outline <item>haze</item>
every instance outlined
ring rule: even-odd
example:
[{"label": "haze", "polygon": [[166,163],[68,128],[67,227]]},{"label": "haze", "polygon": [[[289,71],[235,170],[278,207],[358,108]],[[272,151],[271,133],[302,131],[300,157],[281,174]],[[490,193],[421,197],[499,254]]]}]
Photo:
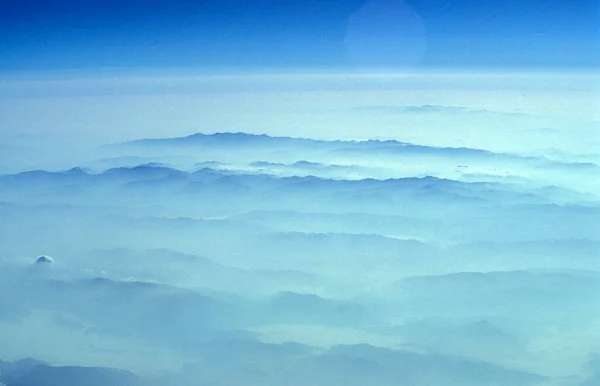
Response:
[{"label": "haze", "polygon": [[0,41],[0,243],[0,384],[8,386],[111,385],[479,385],[600,386],[600,120],[596,6],[594,2],[506,1],[494,8],[485,2],[400,0],[297,2],[262,1],[172,2],[33,1],[11,2],[1,17],[4,26]]}]

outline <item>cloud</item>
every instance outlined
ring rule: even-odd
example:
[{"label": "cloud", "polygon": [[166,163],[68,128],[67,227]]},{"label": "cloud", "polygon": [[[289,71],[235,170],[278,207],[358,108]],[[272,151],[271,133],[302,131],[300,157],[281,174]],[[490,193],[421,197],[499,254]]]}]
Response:
[{"label": "cloud", "polygon": [[54,260],[52,257],[44,255],[42,255],[37,258],[35,262],[37,264],[50,264],[54,262]]},{"label": "cloud", "polygon": [[357,112],[385,114],[421,114],[425,115],[438,114],[460,116],[499,117],[508,117],[523,118],[530,117],[526,114],[517,112],[505,112],[482,109],[473,109],[461,106],[431,105],[415,105],[395,106],[391,105],[387,106],[382,105],[380,106],[363,106],[353,108],[353,111]]}]

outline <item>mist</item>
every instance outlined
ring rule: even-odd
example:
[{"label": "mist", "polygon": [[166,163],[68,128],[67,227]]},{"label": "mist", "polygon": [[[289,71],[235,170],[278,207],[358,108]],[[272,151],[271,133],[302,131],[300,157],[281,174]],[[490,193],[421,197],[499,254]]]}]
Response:
[{"label": "mist", "polygon": [[[485,89],[506,85],[500,96],[478,100],[468,77],[437,77],[436,90],[410,100],[405,91],[421,88],[430,78],[419,76],[385,79],[380,75],[342,78],[308,75],[302,77],[252,78],[235,85],[236,78],[195,79],[197,83],[142,81],[133,78],[121,89],[112,80],[90,85],[89,79],[29,84],[23,91],[8,81],[2,84],[6,130],[2,132],[0,198],[0,381],[6,385],[367,385],[599,385],[600,215],[600,155],[594,151],[598,138],[573,135],[595,132],[598,122],[584,101],[592,89],[575,77],[568,88],[580,109],[555,109],[545,115],[541,98],[514,102],[510,95],[541,95],[549,102],[564,85],[556,74],[554,86],[532,78],[479,78]],[[56,130],[41,130],[40,121]]]}]

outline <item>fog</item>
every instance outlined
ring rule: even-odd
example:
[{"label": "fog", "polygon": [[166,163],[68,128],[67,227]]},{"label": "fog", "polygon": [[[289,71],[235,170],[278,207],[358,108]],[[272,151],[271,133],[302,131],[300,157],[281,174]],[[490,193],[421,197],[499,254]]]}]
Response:
[{"label": "fog", "polygon": [[[27,162],[41,165],[0,175],[0,381],[7,385],[367,385],[598,385],[600,344],[600,221],[598,155],[588,153],[500,151],[385,140],[331,140],[237,133],[206,133],[178,137],[142,138],[72,152],[70,168],[43,167],[34,157]],[[407,106],[395,108],[365,107],[370,113],[388,109],[381,114],[436,114],[447,107]],[[6,151],[4,155],[15,169],[28,153]],[[473,114],[494,120],[494,113],[457,108],[450,114]]]}]

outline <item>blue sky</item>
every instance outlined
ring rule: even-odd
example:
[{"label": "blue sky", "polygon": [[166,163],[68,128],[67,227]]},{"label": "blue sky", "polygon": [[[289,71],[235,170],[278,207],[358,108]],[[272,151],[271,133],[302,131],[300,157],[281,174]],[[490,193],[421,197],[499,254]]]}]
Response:
[{"label": "blue sky", "polygon": [[157,68],[180,67],[219,70],[257,69],[261,70],[357,68],[372,67],[396,69],[405,67],[466,68],[550,68],[593,67],[600,64],[599,3],[594,0],[528,0],[487,1],[483,0],[309,0],[297,1],[263,0],[174,1],[158,0],[145,1],[137,0],[112,1],[90,0],[4,0],[0,14],[0,70],[44,70],[122,68]]}]

